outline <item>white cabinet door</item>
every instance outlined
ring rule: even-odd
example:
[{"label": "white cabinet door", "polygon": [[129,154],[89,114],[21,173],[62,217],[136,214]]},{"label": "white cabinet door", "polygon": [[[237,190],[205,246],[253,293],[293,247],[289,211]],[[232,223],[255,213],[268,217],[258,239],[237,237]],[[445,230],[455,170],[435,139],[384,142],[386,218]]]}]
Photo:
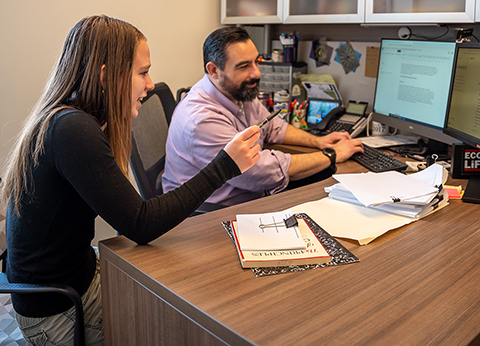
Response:
[{"label": "white cabinet door", "polygon": [[284,4],[283,12],[284,14],[283,23],[362,23],[364,22],[365,5],[364,0],[283,0]]},{"label": "white cabinet door", "polygon": [[475,0],[366,0],[366,7],[365,22],[368,23],[470,23],[474,22],[475,8]]},{"label": "white cabinet door", "polygon": [[221,0],[221,24],[261,24],[282,23],[283,0]]},{"label": "white cabinet door", "polygon": [[401,23],[472,23],[480,20],[480,0],[336,0],[221,0],[221,24],[272,24],[286,23],[290,24],[299,23]]},{"label": "white cabinet door", "polygon": [[476,23],[477,22],[480,22],[480,0],[476,0],[475,18]]}]

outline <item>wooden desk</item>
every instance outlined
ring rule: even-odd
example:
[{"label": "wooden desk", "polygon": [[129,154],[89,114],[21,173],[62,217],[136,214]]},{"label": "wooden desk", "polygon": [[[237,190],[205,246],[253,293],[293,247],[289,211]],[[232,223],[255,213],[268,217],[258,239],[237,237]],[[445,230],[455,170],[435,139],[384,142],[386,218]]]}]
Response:
[{"label": "wooden desk", "polygon": [[[331,178],[322,182],[188,219],[165,235],[145,246],[138,246],[122,236],[100,242],[103,302],[106,345],[251,345],[467,345],[480,334],[480,206],[451,200],[450,205],[423,219],[385,234],[366,246],[340,239],[341,243],[360,259],[360,263],[257,278],[249,270],[241,268],[234,246],[219,221],[234,219],[237,213],[260,213],[283,209],[326,196],[322,188],[336,182]],[[350,161],[339,166],[339,172],[360,171],[360,166]]]}]

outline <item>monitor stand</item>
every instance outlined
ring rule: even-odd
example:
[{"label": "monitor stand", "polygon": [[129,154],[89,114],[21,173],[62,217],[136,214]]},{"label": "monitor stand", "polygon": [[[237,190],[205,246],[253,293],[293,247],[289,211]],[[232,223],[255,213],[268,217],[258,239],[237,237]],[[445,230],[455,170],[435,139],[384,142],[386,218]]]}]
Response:
[{"label": "monitor stand", "polygon": [[471,176],[470,175],[468,184],[464,192],[462,199],[464,202],[475,203],[479,204],[480,202],[480,176]]}]

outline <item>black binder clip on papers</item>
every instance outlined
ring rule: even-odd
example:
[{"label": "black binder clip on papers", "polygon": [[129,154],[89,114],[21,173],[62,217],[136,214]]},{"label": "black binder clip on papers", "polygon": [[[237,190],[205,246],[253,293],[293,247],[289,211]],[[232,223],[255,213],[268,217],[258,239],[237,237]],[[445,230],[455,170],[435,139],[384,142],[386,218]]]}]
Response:
[{"label": "black binder clip on papers", "polygon": [[286,219],[284,219],[285,225],[288,228],[296,226],[298,226],[298,221],[294,215],[293,215]]},{"label": "black binder clip on papers", "polygon": [[427,156],[426,161],[426,166],[428,167],[435,163],[436,163],[437,159],[438,159],[438,155],[436,154],[432,154],[431,156]]},{"label": "black binder clip on papers", "polygon": [[[291,216],[283,220],[286,228],[290,228],[296,226],[298,226],[298,221],[294,215]],[[282,223],[272,223],[270,224],[261,224],[258,226],[262,229],[273,227],[274,228],[278,226],[282,226]]]}]

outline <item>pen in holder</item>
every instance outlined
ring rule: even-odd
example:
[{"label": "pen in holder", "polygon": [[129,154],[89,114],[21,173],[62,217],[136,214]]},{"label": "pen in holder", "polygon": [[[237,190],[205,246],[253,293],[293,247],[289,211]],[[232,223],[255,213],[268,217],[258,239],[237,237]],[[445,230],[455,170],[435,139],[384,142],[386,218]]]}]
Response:
[{"label": "pen in holder", "polygon": [[307,102],[305,101],[300,104],[299,102],[295,101],[294,101],[292,105],[291,123],[294,127],[304,129],[308,129],[308,126],[306,122],[306,112]]},{"label": "pen in holder", "polygon": [[292,111],[291,124],[292,125],[297,128],[304,128],[304,127],[302,123],[305,123],[306,125],[305,118],[305,111],[304,109],[300,110],[301,109],[297,109]]},{"label": "pen in holder", "polygon": [[280,36],[280,40],[283,47],[284,55],[284,61],[287,62],[292,63],[297,62],[298,43],[300,39],[301,35],[302,34],[298,34],[298,36],[295,32],[292,34],[288,34],[282,33]]},{"label": "pen in holder", "polygon": [[292,45],[285,45],[283,46],[284,54],[284,61],[289,63],[296,62],[296,46]]}]

